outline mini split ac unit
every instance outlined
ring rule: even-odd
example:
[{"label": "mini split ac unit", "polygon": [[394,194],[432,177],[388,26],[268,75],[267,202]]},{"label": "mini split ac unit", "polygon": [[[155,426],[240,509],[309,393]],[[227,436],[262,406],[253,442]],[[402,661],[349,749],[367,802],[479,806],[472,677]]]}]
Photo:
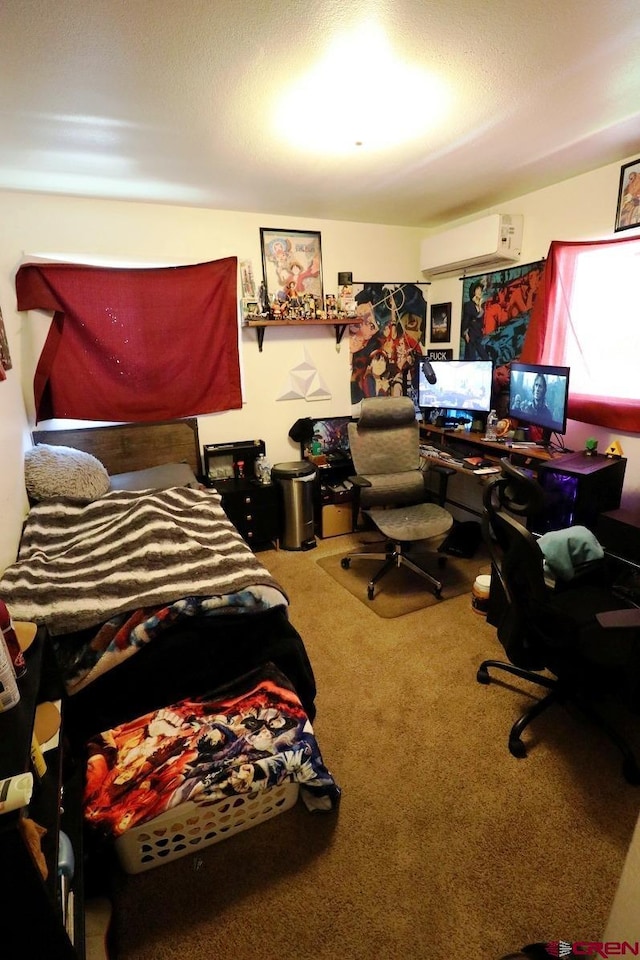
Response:
[{"label": "mini split ac unit", "polygon": [[517,215],[492,214],[480,219],[425,238],[421,246],[420,267],[426,279],[462,272],[468,274],[515,264],[519,261],[522,246],[523,216]]}]

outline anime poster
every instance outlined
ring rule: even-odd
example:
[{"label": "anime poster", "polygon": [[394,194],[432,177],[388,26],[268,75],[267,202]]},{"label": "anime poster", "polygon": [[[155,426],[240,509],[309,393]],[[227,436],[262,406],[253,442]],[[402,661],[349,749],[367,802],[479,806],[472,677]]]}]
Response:
[{"label": "anime poster", "polygon": [[279,230],[267,228],[260,228],[260,233],[266,298],[267,304],[275,304],[288,298],[297,300],[309,296],[322,303],[324,296],[322,270],[321,233],[313,231]]},{"label": "anime poster", "polygon": [[6,335],[1,308],[0,310],[0,380],[6,379],[6,371],[12,369],[12,363],[9,351],[8,341]]},{"label": "anime poster", "polygon": [[497,413],[501,418],[507,414],[508,391],[511,361],[519,359],[533,306],[541,279],[544,260],[533,264],[521,265],[463,279],[463,301],[461,325],[460,359],[475,360],[491,360],[494,365],[494,399]]},{"label": "anime poster", "polygon": [[351,358],[351,403],[356,404],[366,397],[412,395],[417,367],[417,360],[422,354],[421,344],[425,342],[427,307],[420,285],[414,284],[366,283],[353,285],[356,318],[349,321],[349,338]]}]

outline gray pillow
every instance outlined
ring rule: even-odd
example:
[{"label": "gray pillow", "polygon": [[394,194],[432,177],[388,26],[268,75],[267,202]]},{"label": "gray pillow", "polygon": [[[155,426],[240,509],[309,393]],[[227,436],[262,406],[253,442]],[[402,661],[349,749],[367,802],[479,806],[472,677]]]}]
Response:
[{"label": "gray pillow", "polygon": [[68,447],[45,444],[38,444],[25,453],[25,482],[28,493],[32,500],[37,501],[54,497],[66,497],[76,500],[89,502],[102,496],[110,490],[109,476],[105,467],[97,458],[85,452]]},{"label": "gray pillow", "polygon": [[149,489],[167,489],[171,487],[187,487],[198,488],[200,485],[191,468],[187,463],[170,463],[150,468],[110,476],[111,489],[118,490],[135,491]]}]

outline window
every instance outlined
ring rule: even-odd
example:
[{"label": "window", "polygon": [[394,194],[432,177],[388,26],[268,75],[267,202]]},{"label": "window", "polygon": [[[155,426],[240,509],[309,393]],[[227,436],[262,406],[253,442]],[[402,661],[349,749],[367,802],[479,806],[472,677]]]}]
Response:
[{"label": "window", "polygon": [[640,433],[640,357],[638,349],[638,310],[640,267],[640,236],[634,238],[592,242],[552,242],[545,266],[542,284],[533,311],[521,359],[527,361],[570,366],[570,385],[569,418],[620,430]]}]

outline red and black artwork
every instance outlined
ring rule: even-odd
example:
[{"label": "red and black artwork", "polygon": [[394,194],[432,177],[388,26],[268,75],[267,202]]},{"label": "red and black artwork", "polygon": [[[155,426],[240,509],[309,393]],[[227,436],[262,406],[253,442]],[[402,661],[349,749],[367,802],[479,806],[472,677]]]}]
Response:
[{"label": "red and black artwork", "polygon": [[507,400],[511,362],[520,357],[531,314],[542,276],[544,260],[532,264],[522,265],[463,279],[463,301],[460,338],[460,359],[472,360],[476,359],[491,360],[494,365],[494,394],[498,416],[506,415],[505,405]]}]

